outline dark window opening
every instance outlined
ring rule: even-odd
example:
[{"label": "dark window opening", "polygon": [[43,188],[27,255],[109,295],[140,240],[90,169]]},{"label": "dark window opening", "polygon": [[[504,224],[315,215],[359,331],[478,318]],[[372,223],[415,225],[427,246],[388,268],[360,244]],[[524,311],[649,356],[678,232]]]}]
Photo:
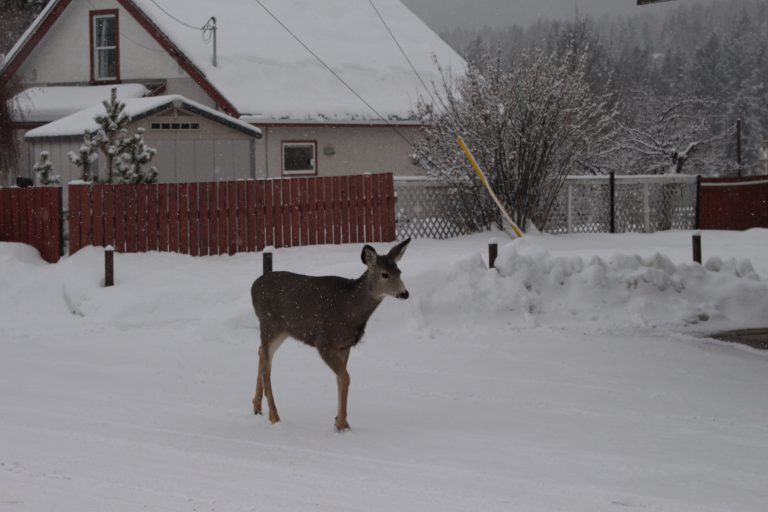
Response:
[{"label": "dark window opening", "polygon": [[283,172],[287,174],[314,174],[316,171],[315,155],[316,151],[316,143],[310,142],[308,143],[283,143]]},{"label": "dark window opening", "polygon": [[97,14],[92,16],[92,38],[93,46],[92,51],[93,79],[96,81],[111,81],[119,79],[118,58],[118,27],[117,14]]}]

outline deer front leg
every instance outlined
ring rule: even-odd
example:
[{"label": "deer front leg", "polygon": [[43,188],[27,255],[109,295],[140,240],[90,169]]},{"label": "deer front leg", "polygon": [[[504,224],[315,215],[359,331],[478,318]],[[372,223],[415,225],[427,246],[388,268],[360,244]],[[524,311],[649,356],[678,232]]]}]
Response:
[{"label": "deer front leg", "polygon": [[259,364],[257,378],[257,383],[255,395],[253,399],[253,410],[255,415],[262,415],[262,402],[264,391],[264,380],[263,376],[265,371],[266,361],[266,355],[263,346],[259,346]]},{"label": "deer front leg", "polygon": [[347,420],[347,401],[350,382],[350,377],[346,368],[350,349],[332,349],[320,350],[321,356],[334,372],[337,378],[338,398],[338,409],[335,421],[335,429],[340,432],[351,428]]}]

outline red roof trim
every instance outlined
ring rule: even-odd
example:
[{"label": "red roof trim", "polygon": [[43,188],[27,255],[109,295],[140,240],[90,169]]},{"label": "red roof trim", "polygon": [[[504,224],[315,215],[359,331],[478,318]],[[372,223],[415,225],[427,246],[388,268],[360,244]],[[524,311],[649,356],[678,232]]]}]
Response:
[{"label": "red roof trim", "polygon": [[5,68],[0,75],[0,85],[6,84],[16,72],[24,61],[39,43],[58,19],[62,13],[70,4],[72,0],[53,0],[58,3],[48,13],[46,17],[33,32],[27,41],[15,55]]},{"label": "red roof trim", "polygon": [[235,107],[206,79],[204,75],[164,33],[130,0],[117,0],[119,4],[129,12],[139,23],[177,62],[190,76],[222,109],[227,114],[234,117],[239,117],[239,113]]}]

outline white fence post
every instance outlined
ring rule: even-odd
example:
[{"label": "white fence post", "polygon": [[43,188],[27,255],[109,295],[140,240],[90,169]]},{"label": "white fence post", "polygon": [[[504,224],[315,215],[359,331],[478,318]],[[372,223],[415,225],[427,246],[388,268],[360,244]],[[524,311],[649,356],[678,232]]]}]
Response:
[{"label": "white fence post", "polygon": [[568,182],[567,189],[567,231],[569,234],[573,232],[573,185]]},{"label": "white fence post", "polygon": [[647,183],[643,183],[643,203],[644,211],[644,229],[645,233],[651,233],[650,212],[650,206],[649,202],[650,197],[649,190],[649,184]]}]

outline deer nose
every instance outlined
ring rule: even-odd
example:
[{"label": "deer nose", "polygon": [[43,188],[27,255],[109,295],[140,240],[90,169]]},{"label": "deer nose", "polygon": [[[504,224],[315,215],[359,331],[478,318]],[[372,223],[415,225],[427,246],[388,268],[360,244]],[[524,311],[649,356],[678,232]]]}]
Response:
[{"label": "deer nose", "polygon": [[409,293],[407,290],[402,292],[397,295],[397,298],[402,299],[408,299],[409,297]]}]

